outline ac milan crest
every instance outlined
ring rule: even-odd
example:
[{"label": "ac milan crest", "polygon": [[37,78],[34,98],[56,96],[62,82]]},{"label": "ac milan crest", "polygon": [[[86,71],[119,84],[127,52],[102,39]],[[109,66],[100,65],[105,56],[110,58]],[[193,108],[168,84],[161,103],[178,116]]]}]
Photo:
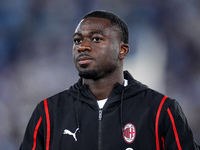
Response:
[{"label": "ac milan crest", "polygon": [[136,136],[136,129],[134,125],[130,123],[129,123],[125,125],[123,131],[123,136],[124,140],[128,143],[132,143],[134,140]]}]

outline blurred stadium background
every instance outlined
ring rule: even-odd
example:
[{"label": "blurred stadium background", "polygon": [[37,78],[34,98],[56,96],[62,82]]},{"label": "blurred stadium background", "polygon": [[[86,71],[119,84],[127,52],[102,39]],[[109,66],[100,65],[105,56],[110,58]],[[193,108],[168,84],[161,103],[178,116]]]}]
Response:
[{"label": "blurred stadium background", "polygon": [[23,137],[24,132],[29,119],[34,109],[39,102],[44,99],[59,92],[64,90],[77,81],[78,77],[77,72],[74,66],[71,54],[72,46],[72,36],[75,28],[84,14],[95,9],[102,9],[111,11],[117,14],[127,22],[130,32],[130,43],[131,51],[125,62],[125,68],[131,72],[134,78],[167,95],[178,100],[186,115],[189,123],[193,131],[196,141],[200,144],[200,43],[200,0],[194,0],[187,1],[177,0],[160,1],[154,0],[92,0],[20,0],[16,1],[10,0],[1,0],[0,3],[0,102],[0,150],[13,150],[18,149]]}]

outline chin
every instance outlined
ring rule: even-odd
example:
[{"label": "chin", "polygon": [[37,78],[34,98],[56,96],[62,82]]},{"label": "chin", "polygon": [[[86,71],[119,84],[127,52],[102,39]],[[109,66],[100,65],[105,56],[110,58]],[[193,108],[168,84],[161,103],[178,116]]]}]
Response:
[{"label": "chin", "polygon": [[87,79],[91,79],[95,80],[99,79],[98,75],[98,71],[96,70],[90,70],[84,69],[86,70],[79,70],[79,76],[82,78]]}]

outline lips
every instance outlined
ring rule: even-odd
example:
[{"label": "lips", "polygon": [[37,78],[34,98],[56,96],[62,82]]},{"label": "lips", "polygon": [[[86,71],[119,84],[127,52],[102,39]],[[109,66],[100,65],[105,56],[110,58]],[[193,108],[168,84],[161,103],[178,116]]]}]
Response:
[{"label": "lips", "polygon": [[88,64],[91,63],[92,59],[93,61],[93,58],[87,55],[82,55],[78,56],[77,60],[80,65]]}]

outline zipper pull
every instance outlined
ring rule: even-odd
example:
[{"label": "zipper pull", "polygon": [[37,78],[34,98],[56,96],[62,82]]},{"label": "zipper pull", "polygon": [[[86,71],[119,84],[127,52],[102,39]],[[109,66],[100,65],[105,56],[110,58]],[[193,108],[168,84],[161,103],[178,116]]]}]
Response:
[{"label": "zipper pull", "polygon": [[102,109],[100,109],[99,112],[99,120],[102,120]]}]

